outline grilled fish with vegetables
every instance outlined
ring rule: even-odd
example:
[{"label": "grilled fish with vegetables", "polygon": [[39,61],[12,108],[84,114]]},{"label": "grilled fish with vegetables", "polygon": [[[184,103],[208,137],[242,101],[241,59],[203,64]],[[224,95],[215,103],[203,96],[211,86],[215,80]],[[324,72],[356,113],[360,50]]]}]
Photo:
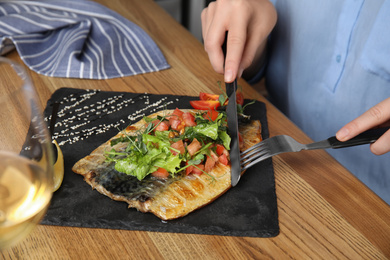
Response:
[{"label": "grilled fish with vegetables", "polygon": [[[161,111],[151,115],[128,127],[97,148],[89,155],[77,162],[72,169],[75,173],[83,175],[85,181],[98,191],[114,200],[127,202],[131,208],[135,208],[142,212],[150,212],[164,220],[168,220],[182,217],[195,210],[208,204],[220,196],[230,188],[230,171],[229,150],[230,138],[227,132],[225,112],[174,109]],[[261,126],[259,121],[252,121],[240,127],[242,149],[246,149],[261,141]]]}]

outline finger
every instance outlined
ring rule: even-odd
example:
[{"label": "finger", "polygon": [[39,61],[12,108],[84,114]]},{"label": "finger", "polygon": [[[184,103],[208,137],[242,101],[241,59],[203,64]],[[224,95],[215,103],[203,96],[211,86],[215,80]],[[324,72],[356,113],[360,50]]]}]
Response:
[{"label": "finger", "polygon": [[201,17],[202,35],[203,39],[205,40],[208,30],[212,21],[213,21],[213,17],[215,13],[215,2],[211,2],[207,8],[204,8],[202,12],[201,13]]},{"label": "finger", "polygon": [[208,26],[209,26],[207,22],[208,22],[207,19],[208,8],[205,8],[201,13],[201,21],[202,33],[202,37],[204,41],[206,34],[207,36],[207,32]]},{"label": "finger", "polygon": [[225,82],[232,82],[237,76],[246,43],[247,32],[246,25],[246,19],[234,19],[230,24],[227,40],[226,56],[225,63]]},{"label": "finger", "polygon": [[221,47],[224,42],[227,25],[226,17],[229,17],[223,15],[222,11],[213,14],[212,17],[207,18],[208,28],[205,29],[206,33],[204,37],[204,47],[209,57],[210,62],[214,70],[219,73],[224,74],[224,55]]},{"label": "finger", "polygon": [[336,134],[337,139],[341,141],[345,141],[367,130],[382,124],[390,120],[390,98],[388,98],[373,107],[368,110],[360,116],[347,124],[339,130]]},{"label": "finger", "polygon": [[255,17],[256,19],[250,21],[250,25],[248,29],[248,33],[246,45],[242,57],[239,71],[242,71],[250,66],[255,59],[261,65],[259,58],[263,54],[266,44],[267,38],[270,33],[276,24],[277,14],[271,3],[268,7],[266,6],[262,8],[267,11],[267,15],[262,16],[261,18]]},{"label": "finger", "polygon": [[206,52],[208,53],[209,59],[212,66],[215,71],[221,74],[225,73],[224,72],[224,55],[221,47],[225,39],[225,31],[224,29],[216,30],[214,28],[210,28],[206,37],[206,39],[204,43]]},{"label": "finger", "polygon": [[389,130],[384,134],[375,142],[370,146],[371,152],[377,155],[382,155],[388,152],[390,152],[390,130]]},{"label": "finger", "polygon": [[238,74],[239,78],[241,76],[242,72],[252,64],[255,59],[255,57],[260,57],[263,52],[265,47],[266,41],[265,36],[262,40],[260,35],[259,37],[259,34],[252,36],[248,34],[248,38],[246,43],[239,67]]}]

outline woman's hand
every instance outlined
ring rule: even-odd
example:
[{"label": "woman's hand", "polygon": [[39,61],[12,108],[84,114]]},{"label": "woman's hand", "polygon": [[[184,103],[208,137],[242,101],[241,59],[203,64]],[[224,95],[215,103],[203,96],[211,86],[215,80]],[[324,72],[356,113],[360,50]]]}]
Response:
[{"label": "woman's hand", "polygon": [[[390,98],[388,98],[371,108],[367,111],[357,118],[353,120],[340,129],[336,134],[337,139],[340,141],[346,141],[365,131],[378,126],[386,126],[390,125]],[[378,139],[375,143],[371,144],[370,148],[372,152],[377,155],[381,155],[386,153],[390,151],[390,129]]]},{"label": "woman's hand", "polygon": [[[205,49],[209,56],[210,61],[215,71],[224,75],[226,82],[232,82],[236,77],[240,77],[245,69],[247,69],[255,59],[253,64],[259,66],[260,61],[266,45],[266,39],[276,23],[277,15],[274,6],[267,0],[217,0],[216,2],[212,2],[208,7],[203,10],[201,15],[202,27],[202,31]],[[225,39],[225,35],[228,30],[226,60],[221,47]]]}]

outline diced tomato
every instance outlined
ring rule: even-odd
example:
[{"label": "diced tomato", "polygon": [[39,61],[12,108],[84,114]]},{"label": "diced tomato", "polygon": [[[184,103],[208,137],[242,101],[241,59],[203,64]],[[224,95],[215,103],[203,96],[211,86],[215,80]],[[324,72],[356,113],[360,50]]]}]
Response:
[{"label": "diced tomato", "polygon": [[186,175],[188,175],[192,173],[192,174],[196,174],[201,175],[203,172],[205,167],[203,163],[196,165],[189,165],[188,167],[188,161],[186,164],[187,166],[186,171]]},{"label": "diced tomato", "polygon": [[216,152],[218,156],[222,155],[224,149],[225,149],[223,145],[219,144],[216,144]]},{"label": "diced tomato", "polygon": [[[186,171],[186,175],[189,175],[192,171],[194,168],[194,167],[195,166],[191,165],[189,166],[185,169]],[[187,165],[189,164],[187,163],[186,163]]]},{"label": "diced tomato", "polygon": [[228,160],[226,155],[224,154],[223,154],[219,156],[219,162],[223,164],[224,165],[228,165]]},{"label": "diced tomato", "polygon": [[177,108],[172,112],[172,115],[174,115],[180,118],[181,118],[184,112]]},{"label": "diced tomato", "polygon": [[241,91],[237,91],[236,94],[236,103],[241,105],[241,107],[244,103],[244,97],[242,92]]},{"label": "diced tomato", "polygon": [[167,121],[166,121],[155,120],[151,122],[154,124],[155,127],[157,124],[157,128],[156,126],[155,131],[165,131],[169,130],[169,122]]},{"label": "diced tomato", "polygon": [[204,115],[204,118],[209,120],[214,121],[216,120],[219,114],[220,113],[214,110],[209,110],[208,109],[207,114]]},{"label": "diced tomato", "polygon": [[229,153],[228,152],[224,146],[220,144],[216,144],[216,151],[218,156],[222,156],[220,155],[225,154],[225,156],[228,156]]},{"label": "diced tomato", "polygon": [[223,164],[226,165],[228,164],[228,159],[229,153],[223,145],[217,144],[216,147],[217,147],[216,151],[218,156],[219,156],[218,161]]},{"label": "diced tomato", "polygon": [[198,151],[199,151],[201,147],[201,144],[195,137],[192,142],[187,147],[187,149],[188,153],[192,156]]},{"label": "diced tomato", "polygon": [[209,156],[207,156],[204,168],[204,171],[208,173],[214,168],[216,162],[213,157]]},{"label": "diced tomato", "polygon": [[182,121],[179,119],[176,118],[178,117],[172,117],[174,116],[170,117],[169,122],[171,129],[178,131],[180,130],[179,128],[179,124],[180,125]]},{"label": "diced tomato", "polygon": [[[185,149],[184,144],[182,140],[180,140],[176,142],[172,144],[171,143],[171,147],[179,151],[181,155],[185,153]],[[174,150],[171,150],[171,151],[173,155],[177,155],[179,153]]]},{"label": "diced tomato", "polygon": [[193,116],[190,112],[186,112],[182,114],[183,121],[184,121],[186,126],[196,126],[195,118],[194,115]]},{"label": "diced tomato", "polygon": [[215,94],[200,92],[199,98],[201,99],[199,100],[206,100],[204,101],[211,100],[218,101],[219,99],[219,95]]},{"label": "diced tomato", "polygon": [[192,170],[193,175],[194,174],[201,175],[203,173],[205,166],[202,164],[197,164],[199,165],[195,165]]},{"label": "diced tomato", "polygon": [[152,176],[157,177],[155,178],[167,179],[169,176],[169,174],[167,170],[163,168],[158,168],[154,173],[153,171]]},{"label": "diced tomato", "polygon": [[172,112],[172,114],[171,115],[167,117],[169,121],[171,128],[178,131],[179,130],[178,127],[180,124],[182,120],[182,116],[184,112],[177,108]]},{"label": "diced tomato", "polygon": [[203,110],[216,110],[220,105],[219,101],[213,101],[201,100],[198,100],[194,101],[190,101],[191,106],[196,109]]}]

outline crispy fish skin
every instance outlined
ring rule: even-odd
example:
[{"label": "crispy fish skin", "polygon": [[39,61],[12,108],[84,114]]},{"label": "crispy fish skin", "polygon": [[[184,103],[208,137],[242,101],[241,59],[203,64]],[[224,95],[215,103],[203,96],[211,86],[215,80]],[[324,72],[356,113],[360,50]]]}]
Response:
[{"label": "crispy fish skin", "polygon": [[[142,181],[138,181],[135,177],[116,172],[111,165],[107,163],[104,153],[114,148],[119,150],[121,144],[111,147],[110,141],[124,135],[119,133],[97,148],[89,155],[83,158],[74,165],[72,169],[75,173],[82,175],[84,179],[92,188],[116,201],[123,201],[129,204],[128,208],[135,208],[143,213],[150,212],[154,214],[162,220],[170,220],[185,216],[191,212],[210,203],[223,194],[231,187],[231,178],[230,165],[226,166],[218,162],[209,174],[180,176],[166,180],[161,180],[153,177],[147,178]],[[250,123],[239,128],[245,142],[242,149],[246,149],[261,141],[261,126],[259,121],[251,121]],[[127,135],[136,135],[136,132],[145,126],[146,122],[143,119],[124,130]],[[171,114],[174,110],[164,110],[148,116],[153,118],[158,115],[162,116]],[[195,113],[200,111],[182,109],[183,112],[191,112]],[[125,180],[112,181],[119,176]],[[129,186],[120,189],[115,186]]]}]

